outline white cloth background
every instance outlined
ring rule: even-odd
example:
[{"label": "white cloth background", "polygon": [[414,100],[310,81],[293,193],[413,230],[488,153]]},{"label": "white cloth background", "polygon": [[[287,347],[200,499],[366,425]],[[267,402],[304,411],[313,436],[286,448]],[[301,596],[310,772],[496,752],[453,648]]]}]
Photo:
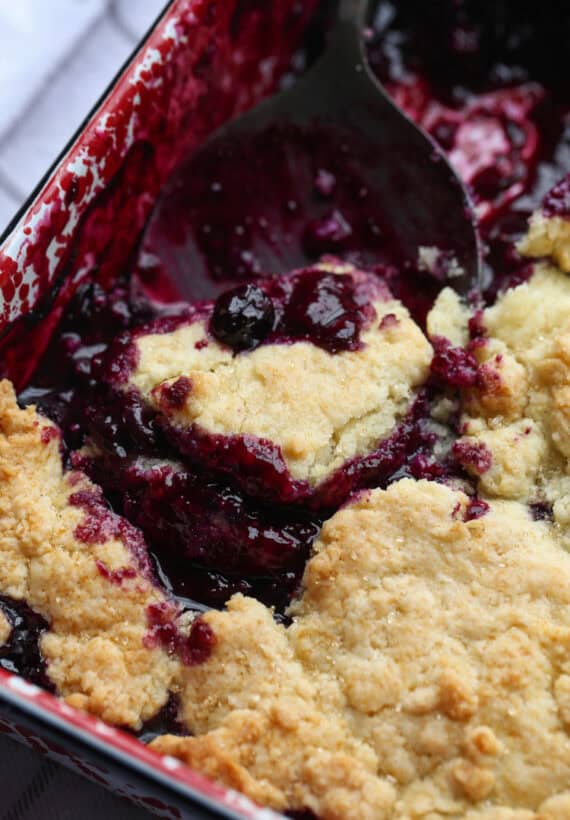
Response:
[{"label": "white cloth background", "polygon": [[[37,183],[165,5],[165,0],[0,0],[0,233]],[[120,818],[124,820],[150,820],[151,816],[81,778],[66,771],[9,740],[0,737],[0,820],[90,820],[97,818]]]},{"label": "white cloth background", "polygon": [[167,0],[0,0],[0,233],[71,136],[165,5]]}]

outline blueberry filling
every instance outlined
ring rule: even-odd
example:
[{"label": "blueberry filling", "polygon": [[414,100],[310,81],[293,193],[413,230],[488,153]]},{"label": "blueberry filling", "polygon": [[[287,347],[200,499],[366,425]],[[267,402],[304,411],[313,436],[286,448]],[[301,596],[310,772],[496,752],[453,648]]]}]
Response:
[{"label": "blueberry filling", "polygon": [[468,504],[465,515],[465,521],[471,521],[482,517],[488,512],[489,508],[488,503],[481,499],[471,499]]},{"label": "blueberry filling", "polygon": [[543,202],[543,213],[548,217],[570,218],[570,179],[566,176],[550,190]]},{"label": "blueberry filling", "polygon": [[475,469],[479,474],[483,474],[491,468],[492,464],[492,455],[490,451],[483,442],[470,442],[466,440],[456,442],[453,446],[453,452],[458,461],[465,466]]},{"label": "blueberry filling", "polygon": [[179,410],[184,407],[186,400],[192,389],[192,381],[185,376],[181,376],[173,383],[162,387],[160,393],[160,398],[161,406],[168,411]]},{"label": "blueberry filling", "polygon": [[359,345],[360,332],[371,314],[371,306],[359,301],[357,292],[353,285],[351,277],[343,274],[328,274],[314,271],[297,279],[281,319],[279,330],[285,337],[306,339],[332,353],[336,353],[343,350],[355,350]]},{"label": "blueberry filling", "polygon": [[269,296],[260,288],[254,285],[244,285],[222,294],[216,301],[210,324],[211,333],[216,339],[230,347],[236,352],[253,349],[263,341],[273,328],[275,316],[273,304]]},{"label": "blueberry filling", "polygon": [[389,294],[380,278],[377,285],[355,281],[352,275],[328,272],[321,269],[310,269],[283,282],[270,280],[258,285],[244,285],[221,294],[215,302],[210,323],[210,331],[215,338],[238,353],[245,350],[251,350],[263,343],[286,343],[307,340],[333,354],[345,350],[357,350],[361,343],[360,336],[375,315],[370,300],[384,298]]},{"label": "blueberry filling", "polygon": [[[284,479],[276,496],[254,501],[238,478],[255,445],[230,447],[233,462],[206,475],[188,464],[164,467],[177,456],[165,430],[135,392],[122,393],[120,403],[112,387],[125,382],[136,363],[129,333],[152,320],[165,332],[200,315],[201,308],[169,309],[140,297],[127,277],[108,291],[95,282],[81,285],[61,321],[60,330],[20,401],[33,402],[62,427],[68,462],[87,468],[100,483],[111,506],[144,531],[153,559],[144,558],[145,546],[128,524],[120,525],[103,497],[79,495],[71,501],[85,509],[86,518],[75,535],[87,544],[98,543],[111,532],[126,538],[134,556],[186,607],[222,606],[235,591],[253,595],[276,607],[278,618],[298,588],[305,563],[322,521],[356,489],[386,485],[405,476],[448,482],[459,476],[474,493],[466,468],[484,473],[493,462],[485,448],[462,441],[442,452],[429,418],[434,401],[461,388],[478,386],[483,377],[472,350],[486,335],[479,313],[470,322],[471,345],[464,350],[436,337],[431,382],[398,428],[367,458],[346,464],[323,486],[316,511]],[[522,24],[510,25],[516,15],[509,4],[437,3],[441,16],[430,14],[422,2],[396,4],[381,0],[367,44],[373,67],[397,101],[440,142],[473,191],[478,207],[488,281],[485,297],[491,302],[499,290],[525,280],[532,268],[514,249],[530,211],[538,205],[550,183],[562,175],[569,138],[567,94],[534,58],[526,33],[536,27],[539,47],[563,37],[525,3],[516,5]],[[233,287],[216,299],[209,326],[210,335],[243,356],[261,344],[305,340],[334,354],[359,348],[362,330],[372,321],[371,294],[360,294],[345,276],[313,271],[284,289],[261,275],[262,268],[248,253],[247,240],[252,231],[269,227],[272,215],[259,213],[259,223],[246,223],[241,232],[224,237],[204,233],[204,246],[213,249],[212,277]],[[376,272],[421,324],[447,272],[445,255],[439,256],[434,275],[420,269],[401,269],[389,255],[389,241],[367,195],[365,180],[353,179],[323,143],[308,177],[310,194],[318,202],[318,219],[308,218],[293,180],[276,172],[275,188],[292,236],[296,236],[307,261],[331,251],[351,262],[365,248],[368,261],[379,262]],[[38,682],[46,677],[37,642],[46,622],[6,598],[1,607],[14,627],[0,663]],[[159,644],[183,654],[187,663],[200,662],[211,648],[211,637],[199,619],[188,643],[181,644],[170,615],[154,613],[149,627]],[[275,452],[256,442],[260,487],[283,467]],[[544,202],[545,215],[568,216],[568,186],[562,182]],[[193,386],[181,377],[161,395],[169,410],[182,407]],[[89,439],[102,448],[102,458],[89,462],[75,452]],[[470,521],[487,513],[487,503],[473,496],[463,517]],[[101,563],[98,571],[118,586],[129,579],[128,570],[117,576]],[[536,502],[531,511],[539,521],[551,517],[549,505]],[[215,213],[220,206],[219,192],[211,191],[206,205]],[[140,470],[138,455],[163,463]],[[394,324],[390,314],[377,317],[386,332]],[[203,439],[195,446],[216,448],[219,442]],[[447,434],[456,439],[458,432],[451,421]],[[106,355],[113,342],[115,355]]]},{"label": "blueberry filling", "polygon": [[106,452],[101,457],[83,465],[96,481],[104,484],[126,517],[145,532],[146,538],[154,549],[212,570],[258,576],[294,569],[304,564],[311,545],[319,530],[319,519],[303,511],[277,507],[265,508],[248,501],[241,493],[204,475],[182,467],[159,461],[153,464],[121,461]]},{"label": "blueberry filling", "polygon": [[149,630],[145,638],[145,644],[149,649],[160,645],[170,654],[177,654],[184,665],[191,666],[205,662],[211,654],[216,642],[216,636],[209,624],[199,616],[195,618],[187,634],[179,630],[175,621],[176,609],[171,603],[159,603],[147,606],[147,621]]},{"label": "blueberry filling", "polygon": [[12,599],[5,596],[0,596],[0,610],[11,627],[11,631],[7,641],[0,649],[0,667],[5,670],[19,675],[49,691],[54,691],[55,687],[48,678],[45,661],[41,653],[40,642],[43,632],[49,628],[47,621],[40,615],[32,610],[25,602]]},{"label": "blueberry filling", "polygon": [[171,695],[163,708],[153,717],[144,723],[143,727],[136,733],[140,740],[144,743],[148,744],[159,735],[168,734],[183,736],[188,734],[186,727],[179,719],[178,715],[179,711],[179,703],[178,699],[175,695]]},{"label": "blueberry filling", "polygon": [[431,339],[434,350],[434,354],[431,366],[432,374],[444,384],[454,387],[473,387],[478,383],[479,365],[471,352],[465,348],[453,346],[449,340],[443,337],[435,337]]}]

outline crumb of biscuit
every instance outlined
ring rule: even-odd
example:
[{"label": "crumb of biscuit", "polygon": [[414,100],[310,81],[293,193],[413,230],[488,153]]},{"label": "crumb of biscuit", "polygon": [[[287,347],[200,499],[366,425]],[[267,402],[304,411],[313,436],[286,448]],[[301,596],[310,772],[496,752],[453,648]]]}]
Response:
[{"label": "crumb of biscuit", "polygon": [[12,626],[4,614],[0,610],[0,647],[4,645],[8,640],[12,631]]},{"label": "crumb of biscuit", "polygon": [[[207,338],[206,320],[182,326],[169,333],[151,333],[137,337],[138,363],[129,381],[156,410],[167,414],[170,422],[181,431],[195,426],[215,436],[251,435],[278,445],[292,477],[316,486],[351,458],[370,452],[379,440],[386,437],[410,408],[417,388],[427,380],[431,358],[431,346],[403,305],[395,299],[375,303],[377,318],[362,334],[361,349],[333,354],[309,342],[300,341],[289,344],[267,344],[239,356],[210,337],[206,346],[201,343]],[[165,407],[162,394],[182,379],[188,388],[175,406]],[[387,316],[394,317],[390,324],[381,321]]]},{"label": "crumb of biscuit", "polygon": [[495,428],[485,428],[471,436],[464,436],[458,441],[457,449],[462,446],[484,447],[491,455],[489,468],[480,472],[475,465],[465,464],[468,471],[479,478],[479,489],[487,496],[508,499],[517,499],[526,500],[535,495],[537,476],[546,455],[546,444],[541,431],[532,419],[524,418],[514,423],[502,425]]},{"label": "crumb of biscuit", "polygon": [[479,384],[463,393],[464,416],[462,420],[471,441],[485,444],[492,454],[493,468],[481,478],[480,489],[491,496],[532,501],[545,496],[554,506],[560,499],[561,477],[567,475],[570,450],[570,278],[547,263],[538,263],[529,281],[506,291],[484,313],[484,322],[488,335],[484,344],[474,350],[480,364]]},{"label": "crumb of biscuit", "polygon": [[484,418],[491,424],[507,422],[521,418],[524,413],[528,398],[528,374],[526,366],[518,360],[514,352],[501,340],[494,337],[485,340],[485,344],[475,348],[474,354],[479,364],[477,388],[464,391],[463,399],[466,413]]},{"label": "crumb of biscuit", "polygon": [[161,737],[152,743],[156,750],[170,754],[276,808],[309,808],[325,820],[349,818],[555,818],[570,780],[570,741],[567,728],[570,626],[570,558],[551,528],[530,518],[525,504],[495,501],[483,517],[465,522],[456,508],[467,508],[467,496],[434,482],[405,480],[361,496],[326,522],[304,575],[303,594],[291,608],[293,623],[287,630],[273,622],[264,606],[240,596],[233,598],[225,612],[211,612],[204,616],[218,637],[215,649],[206,664],[182,671],[182,713],[194,738]]},{"label": "crumb of biscuit", "polygon": [[427,322],[427,329],[430,337],[438,336],[447,338],[455,346],[462,347],[466,345],[469,339],[468,324],[470,312],[457,293],[447,286],[441,291],[428,315]]},{"label": "crumb of biscuit", "polygon": [[570,220],[566,218],[557,216],[546,216],[541,211],[537,211],[531,216],[528,232],[518,244],[518,250],[522,255],[537,258],[550,256],[560,269],[566,273],[570,272]]},{"label": "crumb of biscuit", "polygon": [[[25,602],[48,621],[49,629],[42,635],[41,648],[48,665],[48,674],[60,693],[74,705],[94,713],[113,723],[137,728],[166,702],[177,665],[161,648],[149,649],[142,642],[147,631],[146,606],[164,599],[163,595],[141,571],[136,558],[119,537],[106,537],[88,545],[75,536],[88,514],[83,508],[70,504],[70,497],[81,492],[92,493],[95,489],[84,475],[64,473],[59,452],[59,436],[45,436],[45,429],[58,430],[52,423],[38,415],[32,407],[22,410],[17,406],[12,386],[4,380],[0,386],[0,589],[3,594]],[[131,570],[119,588],[99,570],[98,561],[112,569],[127,567]]]}]

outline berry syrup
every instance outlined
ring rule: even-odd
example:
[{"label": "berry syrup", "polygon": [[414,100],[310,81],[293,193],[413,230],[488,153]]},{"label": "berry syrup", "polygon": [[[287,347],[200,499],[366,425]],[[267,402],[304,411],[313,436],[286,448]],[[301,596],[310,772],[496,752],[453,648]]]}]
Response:
[{"label": "berry syrup", "polygon": [[[530,275],[531,265],[520,257],[513,245],[526,230],[527,220],[553,186],[570,170],[570,97],[566,80],[565,47],[570,31],[570,15],[554,5],[543,7],[529,0],[482,3],[472,0],[437,0],[429,5],[416,0],[403,3],[379,0],[371,27],[365,32],[371,66],[399,106],[438,141],[473,196],[484,246],[488,302],[493,300],[500,288],[518,284]],[[552,212],[564,211],[567,188],[563,182],[552,199]]]},{"label": "berry syrup", "polygon": [[47,675],[46,664],[41,653],[40,642],[43,632],[48,629],[48,623],[42,616],[35,612],[24,602],[9,598],[5,596],[0,596],[0,611],[6,619],[11,627],[11,632],[6,643],[0,647],[0,667],[6,671],[20,675],[35,684],[49,691],[54,691],[54,687]]}]

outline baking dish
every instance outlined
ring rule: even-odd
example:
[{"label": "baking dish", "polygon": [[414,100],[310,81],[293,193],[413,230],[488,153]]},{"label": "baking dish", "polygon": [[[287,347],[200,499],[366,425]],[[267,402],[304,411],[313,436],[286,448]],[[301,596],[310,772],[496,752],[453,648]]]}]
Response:
[{"label": "baking dish", "polygon": [[[107,285],[133,258],[140,235],[160,189],[178,160],[227,118],[253,104],[272,88],[287,64],[316,6],[316,2],[237,0],[175,0],[167,5],[165,12],[0,239],[0,371],[20,388],[25,385],[71,292],[81,280],[93,277]],[[257,808],[243,796],[210,783],[176,761],[160,758],[131,736],[76,711],[31,684],[0,670],[0,731],[164,817],[269,817],[277,815]]]},{"label": "baking dish", "polygon": [[[452,289],[433,294],[454,267],[438,248],[423,248],[415,272],[398,265],[373,271],[398,290],[402,304],[373,303],[371,334],[351,362],[379,362],[382,376],[351,370],[319,384],[303,366],[290,367],[293,355],[309,350],[337,370],[336,342],[354,335],[372,296],[351,300],[357,281],[379,284],[370,271],[354,269],[347,252],[361,249],[357,227],[376,241],[377,221],[344,219],[344,180],[335,193],[336,168],[318,161],[308,178],[325,221],[307,224],[312,256],[341,248],[344,272],[329,258],[286,276],[283,294],[273,293],[273,281],[245,284],[223,293],[200,314],[171,314],[152,331],[136,327],[136,350],[122,335],[107,357],[95,343],[107,333],[104,284],[118,320],[131,316],[120,271],[131,271],[140,230],[171,165],[221,119],[268,89],[306,21],[290,4],[175,4],[111,96],[5,245],[3,367],[44,416],[58,417],[72,466],[90,469],[112,506],[69,474],[62,507],[50,481],[61,469],[57,430],[30,410],[18,409],[10,385],[0,383],[0,500],[3,595],[0,604],[9,626],[20,626],[17,602],[49,622],[40,647],[51,677],[42,677],[42,657],[21,658],[19,650],[39,646],[12,628],[0,654],[26,677],[115,724],[155,734],[152,746],[278,810],[325,818],[394,816],[501,817],[528,805],[535,820],[570,816],[569,513],[570,283],[570,177],[565,178],[570,105],[560,69],[554,78],[549,60],[560,15],[552,15],[545,31],[506,0],[500,0],[494,28],[476,6],[472,27],[443,28],[442,48],[423,51],[428,73],[402,73],[405,44],[439,26],[419,0],[382,0],[366,37],[370,61],[401,105],[451,150],[476,200],[492,287],[489,307],[466,306]],[[215,383],[210,395],[227,406],[236,394],[234,374],[266,354],[295,376],[290,413],[268,390],[249,407],[256,444],[270,417],[269,443],[283,442],[281,418],[286,418],[294,455],[305,453],[295,440],[319,416],[315,404],[338,407],[371,387],[415,397],[387,439],[372,424],[371,483],[324,522],[305,566],[302,591],[281,618],[250,596],[228,598],[222,573],[208,589],[187,559],[200,544],[193,521],[235,520],[235,491],[226,507],[220,493],[195,491],[201,476],[232,470],[232,489],[251,476],[239,461],[208,459],[210,439],[171,424],[182,405],[192,411],[201,365],[214,351],[232,362],[228,381]],[[211,792],[170,756],[155,765],[147,750],[15,679],[3,691],[19,704],[5,725],[20,738],[37,738],[36,708],[44,717],[42,748],[127,793],[169,816],[217,811],[267,814],[231,792]],[[178,534],[160,525],[182,520],[186,546],[180,573],[166,569],[160,580],[185,602],[180,631],[160,604],[139,608],[136,568],[105,553],[118,492],[129,516],[141,515],[158,573]],[[140,653],[141,642],[153,650],[159,640],[177,669],[165,712],[145,711],[154,724],[123,717],[124,694],[146,695],[147,687],[130,661],[122,674],[107,673],[115,651]],[[174,471],[140,411],[142,396],[168,441],[197,444],[191,454],[205,472]],[[197,192],[213,213],[202,227],[242,251],[242,230],[222,228],[219,175]],[[203,554],[218,569],[217,542],[230,566],[244,544],[255,544],[258,528],[241,528],[233,542],[216,522]],[[281,192],[274,164],[272,178],[256,195],[242,182],[235,202],[246,227],[248,204],[265,208],[267,192]],[[153,336],[173,372],[155,375],[155,354],[144,361],[146,340]],[[509,60],[489,65],[489,46],[473,37],[495,33]],[[176,227],[193,211],[184,204],[166,221],[167,236],[181,237]],[[349,410],[325,443],[370,414]],[[258,169],[254,159],[231,164],[233,180]],[[100,581],[101,594],[75,568],[85,562]],[[222,444],[249,430],[229,419]],[[219,727],[217,706],[227,690],[231,710]],[[227,270],[237,277],[248,258],[230,255]],[[430,99],[439,68],[452,82]],[[180,329],[183,340],[180,368],[170,342]],[[404,378],[410,363],[419,375],[419,393]],[[217,768],[230,751],[238,776]],[[371,202],[366,186],[354,185],[357,204]],[[65,531],[72,529],[77,561],[70,561]],[[248,483],[247,498],[261,500],[263,485]],[[214,607],[202,616],[185,615],[197,603]],[[250,303],[256,308],[254,327],[241,321]],[[57,338],[28,381],[50,335]],[[99,439],[116,449],[78,449]],[[264,553],[246,550],[246,570]],[[130,641],[125,630],[138,618],[139,630]],[[297,199],[286,198],[284,212],[296,212]],[[129,580],[121,596],[108,584]],[[188,804],[180,790],[192,788],[196,800]],[[407,301],[417,325],[400,312]],[[381,393],[373,411],[390,407]],[[548,254],[558,263],[528,261]],[[357,475],[349,458],[345,475]],[[25,558],[12,565],[11,550]]]}]

